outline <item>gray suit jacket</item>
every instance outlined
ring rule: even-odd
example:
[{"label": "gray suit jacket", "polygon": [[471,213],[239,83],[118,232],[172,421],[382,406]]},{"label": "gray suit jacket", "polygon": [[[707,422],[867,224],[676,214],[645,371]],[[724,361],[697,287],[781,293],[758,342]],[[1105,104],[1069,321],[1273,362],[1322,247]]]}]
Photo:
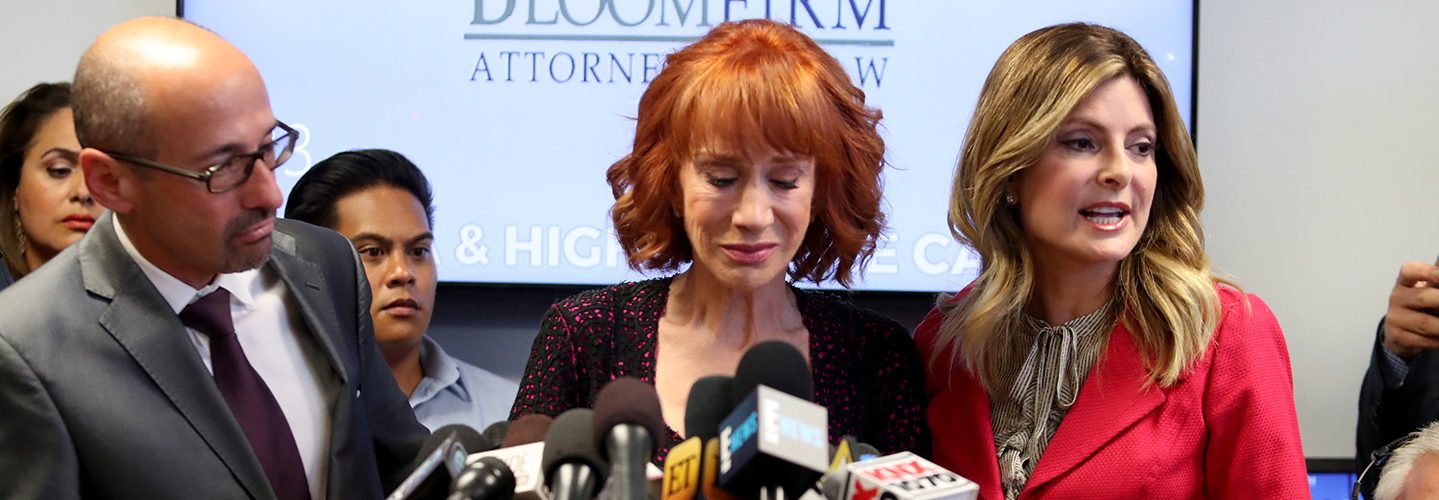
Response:
[{"label": "gray suit jacket", "polygon": [[[267,499],[275,497],[259,464],[177,316],[122,247],[107,213],[82,240],[0,295],[0,498],[40,498]],[[327,492],[332,499],[380,498],[399,481],[400,470],[414,458],[426,436],[374,344],[368,284],[350,243],[337,233],[294,221],[278,220],[269,264],[281,277],[305,321],[302,337],[331,411]]]}]

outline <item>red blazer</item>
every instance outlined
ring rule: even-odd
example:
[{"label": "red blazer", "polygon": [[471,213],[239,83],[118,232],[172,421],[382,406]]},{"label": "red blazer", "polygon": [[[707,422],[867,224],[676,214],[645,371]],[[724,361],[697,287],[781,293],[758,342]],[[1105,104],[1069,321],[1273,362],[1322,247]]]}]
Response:
[{"label": "red blazer", "polygon": [[[1269,308],[1256,296],[1248,296],[1249,310],[1244,309],[1244,294],[1226,287],[1218,287],[1223,310],[1220,324],[1201,359],[1171,387],[1145,386],[1146,372],[1138,347],[1124,327],[1115,327],[1105,351],[1088,375],[1077,398],[1038,463],[1020,498],[1165,498],[1309,498],[1306,470],[1298,430],[1289,357],[1280,327]],[[928,422],[932,431],[934,462],[978,483],[982,500],[1003,500],[986,392],[967,369],[946,362],[949,352],[930,364],[942,315],[935,309],[916,330],[916,340],[927,368]]]}]

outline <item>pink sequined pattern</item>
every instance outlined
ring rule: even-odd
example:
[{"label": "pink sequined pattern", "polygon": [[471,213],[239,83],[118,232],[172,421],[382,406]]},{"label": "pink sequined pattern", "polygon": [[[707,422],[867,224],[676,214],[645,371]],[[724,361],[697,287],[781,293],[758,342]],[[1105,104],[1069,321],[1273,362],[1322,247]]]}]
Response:
[{"label": "pink sequined pattern", "polygon": [[[792,289],[809,335],[811,367],[814,383],[814,401],[829,410],[829,435],[832,442],[848,434],[885,452],[912,451],[927,455],[928,434],[922,422],[924,394],[923,373],[914,342],[905,329],[896,322],[829,293]],[[621,375],[654,383],[657,327],[667,301],[670,278],[661,278],[587,291],[555,303],[549,310],[536,337],[510,418],[534,413],[554,416],[573,407],[592,407],[600,388]],[[671,430],[656,459],[662,460],[666,451],[681,438]]]}]

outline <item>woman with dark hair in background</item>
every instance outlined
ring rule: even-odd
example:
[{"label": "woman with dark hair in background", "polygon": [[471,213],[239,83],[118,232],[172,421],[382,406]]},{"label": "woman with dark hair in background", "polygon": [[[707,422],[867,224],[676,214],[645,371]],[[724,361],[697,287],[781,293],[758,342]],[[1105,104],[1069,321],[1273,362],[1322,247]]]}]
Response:
[{"label": "woman with dark hair in background", "polygon": [[78,240],[88,231],[102,209],[91,198],[78,165],[80,146],[76,137],[70,105],[71,93],[69,83],[41,83],[27,90],[0,112],[0,250],[7,272],[15,279],[22,278]]},{"label": "woman with dark hair in background", "polygon": [[949,214],[952,232],[981,256],[981,273],[974,283],[953,297],[946,297],[918,328],[915,338],[927,363],[928,411],[935,462],[979,483],[981,498],[1309,498],[1287,350],[1278,322],[1262,301],[1214,277],[1205,253],[1199,216],[1204,192],[1195,153],[1164,75],[1138,43],[1117,30],[1086,24],[1067,24],[1037,30],[1017,40],[1000,56],[983,87],[955,174]]},{"label": "woman with dark hair in background", "polygon": [[808,358],[814,382],[814,402],[828,408],[830,441],[847,434],[885,450],[906,450],[921,445],[922,374],[914,344],[903,326],[829,294],[799,290],[790,281],[850,283],[872,253],[884,223],[880,185],[885,149],[877,128],[881,112],[865,106],[864,93],[852,84],[841,66],[812,40],[790,26],[762,19],[720,24],[700,40],[669,56],[665,67],[640,100],[633,151],[609,168],[608,177],[616,202],[612,210],[615,231],[633,269],[668,272],[684,269],[676,275],[585,292],[553,304],[535,341],[511,418],[533,413],[555,415],[571,408],[593,406],[598,391],[614,377],[630,376],[655,384],[672,435],[658,440],[665,449],[681,433],[688,393],[695,380],[708,375],[731,375],[748,346],[775,339],[793,345]]},{"label": "woman with dark hair in background", "polygon": [[290,191],[284,217],[333,229],[352,241],[371,287],[371,311],[376,343],[420,422],[433,431],[447,424],[464,424],[479,430],[504,419],[517,389],[515,383],[447,354],[436,341],[426,335],[433,316],[437,287],[437,267],[432,249],[434,211],[430,184],[420,169],[402,154],[382,148],[342,152],[313,165]]}]

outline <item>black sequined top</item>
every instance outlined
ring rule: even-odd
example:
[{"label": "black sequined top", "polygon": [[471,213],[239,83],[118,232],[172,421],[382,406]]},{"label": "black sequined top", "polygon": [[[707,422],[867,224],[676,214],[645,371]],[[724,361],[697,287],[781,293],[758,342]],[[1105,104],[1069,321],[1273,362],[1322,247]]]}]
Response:
[{"label": "black sequined top", "polygon": [[[885,452],[912,451],[927,455],[928,438],[923,419],[924,388],[922,367],[913,340],[900,324],[834,295],[791,288],[808,332],[815,402],[827,408],[831,443],[848,434]],[[574,407],[592,407],[601,388],[616,377],[627,376],[654,383],[658,324],[666,306],[671,278],[661,278],[587,291],[555,303],[549,310],[536,337],[510,418],[533,413],[554,416]],[[659,461],[680,438],[672,429],[656,457]]]}]

